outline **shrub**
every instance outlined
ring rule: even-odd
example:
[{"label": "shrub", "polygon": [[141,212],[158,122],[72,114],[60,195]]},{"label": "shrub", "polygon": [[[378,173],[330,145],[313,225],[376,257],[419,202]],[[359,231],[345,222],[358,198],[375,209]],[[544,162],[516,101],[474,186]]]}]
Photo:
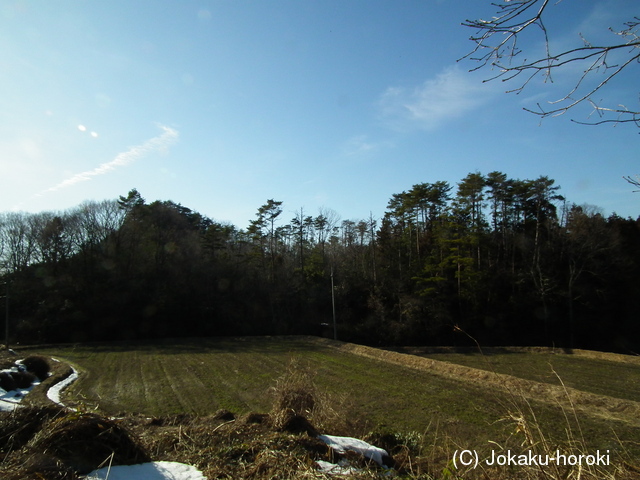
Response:
[{"label": "shrub", "polygon": [[28,388],[32,385],[36,378],[36,376],[29,372],[24,372],[18,371],[20,372],[10,372],[10,374],[13,378],[16,384],[16,388]]},{"label": "shrub", "polygon": [[4,389],[6,391],[10,391],[14,390],[18,387],[17,386],[15,381],[9,372],[0,372],[0,388]]},{"label": "shrub", "polygon": [[30,372],[37,376],[43,382],[49,375],[50,369],[51,369],[48,361],[46,357],[37,355],[32,356],[28,356],[21,362],[24,366],[28,372]]}]

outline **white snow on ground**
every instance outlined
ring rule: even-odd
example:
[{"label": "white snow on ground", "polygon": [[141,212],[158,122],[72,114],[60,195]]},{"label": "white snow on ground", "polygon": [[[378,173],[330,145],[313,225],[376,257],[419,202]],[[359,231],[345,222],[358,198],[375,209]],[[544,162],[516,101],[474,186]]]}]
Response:
[{"label": "white snow on ground", "polygon": [[[30,392],[34,386],[38,385],[40,383],[37,379],[29,388],[10,390],[12,391],[6,391],[0,387],[0,411],[12,411],[18,407],[24,396]],[[14,372],[19,370],[18,366],[10,369],[3,369],[2,372]]]},{"label": "white snow on ground", "polygon": [[33,383],[35,384],[26,389],[19,389],[13,390],[8,392],[1,388],[0,389],[0,411],[12,411],[19,406],[19,404],[26,394],[28,394],[31,390],[37,383]]},{"label": "white snow on ground", "polygon": [[197,468],[191,466],[175,462],[160,461],[129,466],[115,466],[102,468],[91,473],[86,477],[86,480],[191,480],[208,480]]},{"label": "white snow on ground", "polygon": [[[1,388],[0,389],[0,411],[12,411],[19,406],[20,403],[24,398],[35,386],[40,384],[40,381],[36,379],[30,388],[22,389],[17,389],[8,392]],[[47,392],[47,397],[55,403],[64,406],[60,400],[60,395],[61,391],[78,378],[78,374],[76,370],[72,368],[73,371],[71,375],[64,380],[52,386]],[[17,371],[20,369],[20,360],[18,360],[15,367],[11,369],[7,369],[1,370],[6,372]],[[52,360],[57,362],[59,360],[53,359]]]},{"label": "white snow on ground", "polygon": [[348,465],[335,464],[325,461],[321,460],[317,460],[316,463],[319,467],[319,471],[326,474],[335,475],[348,475],[357,473],[359,471],[357,469]]},{"label": "white snow on ground", "polygon": [[47,393],[47,397],[56,404],[63,405],[60,398],[61,391],[78,378],[78,374],[76,370],[72,367],[72,374],[65,379],[57,383],[48,389]]},{"label": "white snow on ground", "polygon": [[366,458],[374,461],[384,467],[383,458],[389,454],[383,449],[371,445],[361,440],[350,437],[343,437],[327,435],[319,435],[318,438],[326,443],[330,447],[337,452],[343,454],[347,451],[353,451],[362,455]]}]

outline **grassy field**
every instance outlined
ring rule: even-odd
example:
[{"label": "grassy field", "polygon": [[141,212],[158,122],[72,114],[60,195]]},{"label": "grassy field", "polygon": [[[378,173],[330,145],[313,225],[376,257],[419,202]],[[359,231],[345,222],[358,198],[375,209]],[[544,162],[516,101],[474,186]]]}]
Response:
[{"label": "grassy field", "polygon": [[[37,352],[63,359],[76,366],[82,373],[80,380],[65,393],[66,400],[96,407],[109,414],[134,413],[157,416],[185,413],[207,415],[224,408],[238,414],[269,411],[273,402],[269,390],[287,370],[293,359],[312,375],[317,389],[332,400],[341,415],[353,420],[362,431],[371,430],[409,433],[417,432],[425,442],[446,442],[467,448],[486,448],[491,440],[502,444],[519,441],[515,433],[520,427],[512,421],[504,421],[511,414],[535,414],[535,421],[549,437],[560,443],[567,441],[567,428],[571,427],[574,435],[584,437],[590,448],[607,448],[620,452],[619,438],[632,455],[639,449],[632,442],[640,437],[640,428],[622,421],[609,421],[580,414],[578,427],[571,413],[559,406],[513,397],[495,389],[453,378],[449,378],[341,350],[330,343],[311,338],[245,337],[243,338],[178,340],[158,343],[83,345],[43,349]],[[611,362],[599,364],[597,375],[587,373],[594,370],[594,362],[567,356],[552,359],[565,382],[591,391],[624,394],[626,381],[634,381],[637,370]],[[530,354],[490,358],[496,370],[549,382],[547,360]],[[447,356],[478,368],[488,359],[471,356]],[[637,399],[637,385],[629,390],[636,392],[623,398]]]},{"label": "grassy field", "polygon": [[314,381],[321,390],[341,402],[348,396],[350,406],[379,425],[415,430],[424,430],[432,420],[432,413],[449,416],[482,426],[492,422],[500,411],[493,395],[480,395],[480,389],[385,362],[339,351],[309,339],[273,339],[262,337],[246,337],[238,339],[177,340],[173,343],[124,345],[80,346],[41,351],[61,358],[77,366],[84,373],[67,395],[109,413],[132,412],[156,416],[183,413],[210,414],[222,408],[238,413],[269,411],[272,401],[268,391],[286,371],[290,362],[295,358],[305,368],[313,372]]}]

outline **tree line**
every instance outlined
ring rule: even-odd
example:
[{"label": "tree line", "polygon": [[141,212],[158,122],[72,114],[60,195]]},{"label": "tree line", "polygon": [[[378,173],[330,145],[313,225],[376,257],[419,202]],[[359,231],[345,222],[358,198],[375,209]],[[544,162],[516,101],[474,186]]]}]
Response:
[{"label": "tree line", "polygon": [[333,304],[339,339],[377,345],[420,344],[544,345],[571,348],[605,349],[625,352],[638,351],[640,335],[636,299],[640,297],[640,220],[602,215],[596,207],[573,205],[560,195],[555,181],[545,176],[532,180],[511,179],[503,172],[479,173],[469,174],[454,186],[447,182],[421,183],[391,197],[383,217],[343,221],[336,211],[324,208],[313,214],[300,208],[286,221],[282,201],[268,199],[245,229],[214,220],[172,201],[147,202],[136,189],[114,201],[88,202],[67,211],[38,213],[10,212],[0,214],[0,265],[10,288],[10,339],[21,342],[76,342],[186,336],[291,334],[333,335]]}]

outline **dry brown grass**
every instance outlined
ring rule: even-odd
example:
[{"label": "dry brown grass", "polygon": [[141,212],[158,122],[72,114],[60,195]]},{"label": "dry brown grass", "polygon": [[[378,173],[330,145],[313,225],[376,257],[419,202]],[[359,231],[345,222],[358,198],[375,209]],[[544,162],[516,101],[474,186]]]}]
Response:
[{"label": "dry brown grass", "polygon": [[141,442],[126,428],[118,422],[93,413],[84,413],[68,412],[64,416],[51,421],[46,425],[29,441],[28,448],[36,452],[46,452],[56,458],[79,474],[86,474],[102,466],[110,464],[121,465],[130,465],[147,462],[152,460]]},{"label": "dry brown grass", "polygon": [[[506,403],[507,410],[502,421],[509,425],[512,431],[512,435],[500,442],[493,443],[492,448],[498,455],[510,452],[516,455],[532,456],[539,459],[554,458],[560,453],[568,458],[593,457],[597,452],[590,448],[585,434],[582,430],[577,410],[572,406],[564,410],[565,418],[565,438],[559,441],[548,436],[537,416],[535,409],[526,398],[513,395]],[[637,464],[637,460],[626,453],[623,445],[619,443],[618,448],[599,452],[608,456],[608,465],[598,463],[590,465],[586,459],[577,464],[549,461],[547,465],[533,463],[523,466],[515,466],[487,467],[481,460],[482,471],[486,478],[516,478],[526,480],[630,480],[640,478],[640,471],[631,464]]]},{"label": "dry brown grass", "polygon": [[4,412],[0,413],[0,455],[6,457],[14,451],[18,450],[25,446],[32,437],[44,427],[42,426],[51,420],[64,415],[64,409],[56,405],[48,405],[48,406],[37,408],[19,408],[11,412]]},{"label": "dry brown grass", "polygon": [[74,478],[78,474],[85,474],[110,462],[117,464],[130,464],[141,463],[150,459],[144,447],[130,431],[115,421],[96,414],[74,412],[57,406],[23,407],[10,412],[0,413],[0,437],[3,459],[0,463],[0,478],[23,479],[60,479]]},{"label": "dry brown grass", "polygon": [[317,471],[315,463],[319,459],[330,460],[330,452],[325,443],[305,433],[295,434],[278,429],[268,414],[249,414],[234,420],[225,421],[214,417],[188,419],[184,417],[183,422],[167,425],[162,422],[146,420],[140,418],[130,419],[132,429],[137,432],[155,459],[181,462],[196,466],[210,479],[222,478],[229,479],[273,479],[326,478]]}]

